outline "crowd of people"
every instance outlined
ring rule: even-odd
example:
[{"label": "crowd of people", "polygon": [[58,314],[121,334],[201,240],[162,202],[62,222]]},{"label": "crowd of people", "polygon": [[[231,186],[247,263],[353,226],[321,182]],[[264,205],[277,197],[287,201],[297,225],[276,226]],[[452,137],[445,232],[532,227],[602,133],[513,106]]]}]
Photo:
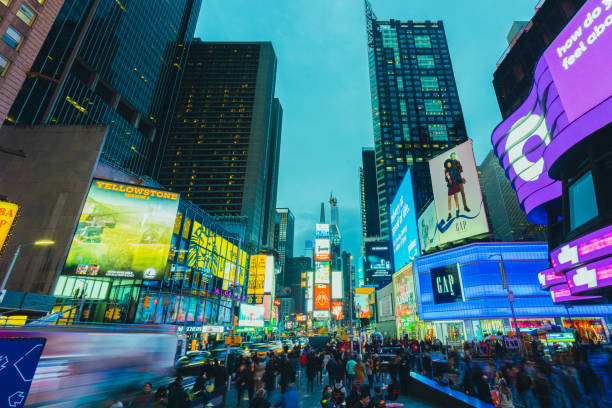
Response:
[{"label": "crowd of people", "polygon": [[[571,361],[551,362],[536,353],[525,358],[508,352],[502,345],[491,342],[492,353],[482,354],[480,346],[466,342],[460,350],[450,347],[446,348],[438,341],[395,340],[385,341],[374,339],[352,348],[345,342],[332,340],[321,348],[295,346],[292,350],[285,349],[281,355],[270,351],[264,358],[239,356],[231,369],[218,362],[209,362],[203,365],[190,392],[185,390],[180,376],[166,388],[162,386],[153,394],[151,383],[146,385],[127,407],[158,407],[181,408],[195,406],[247,406],[251,408],[297,408],[301,406],[296,384],[306,380],[306,395],[315,394],[315,387],[323,387],[319,403],[322,408],[367,408],[386,407],[404,394],[411,395],[411,372],[490,404],[505,408],[576,408],[580,407],[597,408],[609,406],[605,398],[605,388],[601,379],[590,366],[585,354],[578,349],[573,350]],[[229,401],[228,380],[236,390]]]}]

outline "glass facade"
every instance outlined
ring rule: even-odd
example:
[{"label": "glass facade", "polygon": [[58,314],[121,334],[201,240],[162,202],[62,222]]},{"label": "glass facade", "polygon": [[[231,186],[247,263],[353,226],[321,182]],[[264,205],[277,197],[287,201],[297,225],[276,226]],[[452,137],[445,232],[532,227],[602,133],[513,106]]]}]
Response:
[{"label": "glass facade", "polygon": [[[173,65],[173,54],[179,53],[182,42],[192,37],[202,0],[178,0],[170,2],[120,2],[113,0],[90,1],[66,0],[63,5],[30,71],[41,74],[27,78],[7,117],[7,122],[16,124],[109,125],[109,130],[101,157],[105,161],[137,175],[145,175],[151,171],[151,160],[158,130],[163,122],[168,84],[169,72],[180,67]],[[19,43],[16,35],[4,35],[17,47]],[[22,20],[35,17],[23,10]]]},{"label": "glass facade", "polygon": [[443,23],[439,21],[412,21],[378,20],[366,1],[366,21],[367,25],[372,111],[376,160],[378,197],[380,212],[381,236],[389,237],[388,209],[408,167],[412,167],[412,174],[417,212],[423,209],[433,196],[427,161],[443,151],[466,140],[467,136],[446,40]]}]

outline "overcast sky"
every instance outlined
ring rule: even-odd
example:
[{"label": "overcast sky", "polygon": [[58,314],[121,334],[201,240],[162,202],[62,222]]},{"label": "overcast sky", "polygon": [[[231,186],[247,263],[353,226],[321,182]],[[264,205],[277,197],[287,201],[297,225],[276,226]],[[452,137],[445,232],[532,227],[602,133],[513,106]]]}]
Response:
[{"label": "overcast sky", "polygon": [[[314,224],[319,220],[320,202],[328,200],[331,190],[338,199],[343,249],[358,255],[361,236],[358,169],[361,161],[361,148],[373,146],[371,111],[364,10],[363,0],[204,0],[195,35],[205,41],[271,41],[278,59],[276,94],[284,108],[277,207],[289,207],[295,216],[296,223],[294,252],[296,256],[304,253],[304,242],[314,234]],[[468,134],[474,141],[476,160],[479,164],[491,148],[490,134],[501,118],[491,82],[496,63],[507,46],[506,35],[513,20],[531,20],[537,0],[370,0],[378,19],[421,20],[443,20]]]}]

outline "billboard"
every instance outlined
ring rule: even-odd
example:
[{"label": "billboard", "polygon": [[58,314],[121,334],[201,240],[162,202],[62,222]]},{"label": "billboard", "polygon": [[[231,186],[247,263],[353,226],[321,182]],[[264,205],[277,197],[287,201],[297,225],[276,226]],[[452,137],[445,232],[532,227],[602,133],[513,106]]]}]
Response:
[{"label": "billboard", "polygon": [[329,261],[321,262],[315,261],[315,279],[314,284],[330,284],[330,271],[331,267]]},{"label": "billboard", "polygon": [[94,179],[85,202],[62,273],[64,275],[73,275],[152,280],[161,280],[166,267],[179,200],[179,194],[161,190],[126,184]]},{"label": "billboard", "polygon": [[388,241],[372,241],[365,243],[366,258],[365,261],[365,283],[369,285],[373,284],[381,286],[391,281],[392,272],[391,253]]},{"label": "billboard", "polygon": [[395,314],[398,326],[401,327],[403,323],[407,323],[414,322],[418,316],[417,305],[417,298],[415,282],[415,277],[413,269],[413,264],[411,263],[393,275],[393,284],[395,303]]},{"label": "billboard", "polygon": [[331,261],[330,244],[330,239],[319,238],[315,240],[315,244],[314,257],[315,261]]},{"label": "billboard", "polygon": [[259,304],[263,303],[264,286],[266,271],[266,255],[257,254],[250,257],[248,282],[247,289],[247,299],[248,303]]},{"label": "billboard", "polygon": [[408,169],[401,184],[394,198],[390,208],[391,214],[390,216],[391,224],[394,261],[395,268],[398,269],[411,262],[420,255],[420,249],[416,215],[413,192],[411,173],[410,169]]},{"label": "billboard", "polygon": [[330,225],[328,224],[316,224],[315,231],[315,238],[329,238],[330,236]]},{"label": "billboard", "polygon": [[342,320],[343,316],[343,302],[341,301],[332,301],[331,306],[331,315],[334,316],[335,320],[339,321]]},{"label": "billboard", "polygon": [[429,165],[432,183],[437,224],[436,226],[440,244],[451,242],[485,233],[489,231],[478,175],[474,159],[471,141],[467,141],[435,157],[429,161]]},{"label": "billboard", "polygon": [[307,305],[306,310],[308,312],[312,312],[313,308],[314,292],[314,274],[312,271],[308,272],[307,273],[307,280],[306,297],[306,301]]},{"label": "billboard", "polygon": [[264,293],[271,293],[274,291],[275,271],[275,261],[273,255],[265,255],[266,262],[264,278]]},{"label": "billboard", "polygon": [[332,299],[342,299],[343,297],[343,280],[342,271],[332,271]]},{"label": "billboard", "polygon": [[417,223],[420,247],[423,252],[426,252],[430,249],[439,246],[439,237],[438,233],[436,212],[433,200],[426,208],[418,219]]},{"label": "billboard", "polygon": [[242,327],[264,327],[264,305],[251,305],[243,303],[240,304],[238,325]]},{"label": "billboard", "polygon": [[544,204],[562,195],[561,183],[549,177],[548,171],[561,156],[580,141],[612,122],[612,67],[610,60],[610,50],[612,46],[612,38],[607,31],[612,21],[609,13],[610,7],[608,0],[588,0],[550,45],[539,60],[534,71],[534,83],[531,91],[524,102],[515,111],[496,127],[491,137],[495,153],[517,193],[518,198],[530,221],[543,224],[547,223]]},{"label": "billboard", "polygon": [[434,303],[436,304],[460,302],[466,301],[464,300],[461,276],[458,264],[452,264],[441,267],[434,268],[430,270],[433,292]]},{"label": "billboard", "polygon": [[17,204],[9,202],[4,201],[0,201],[0,254],[2,253],[6,240],[10,233],[19,208]]},{"label": "billboard", "polygon": [[373,303],[372,295],[374,294],[376,287],[361,287],[359,288],[355,288],[354,298],[356,311],[359,318],[372,318],[372,313],[370,305]]},{"label": "billboard", "polygon": [[329,285],[325,285],[315,284],[314,287],[314,307],[313,305],[314,310],[329,310],[330,306],[330,289]]}]

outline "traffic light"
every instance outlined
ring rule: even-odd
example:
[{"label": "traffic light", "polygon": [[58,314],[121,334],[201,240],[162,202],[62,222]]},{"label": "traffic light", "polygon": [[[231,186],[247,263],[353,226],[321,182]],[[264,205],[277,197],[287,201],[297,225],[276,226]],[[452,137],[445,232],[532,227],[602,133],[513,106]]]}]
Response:
[{"label": "traffic light", "polygon": [[148,309],[150,306],[150,296],[144,296],[143,301],[143,309]]}]

